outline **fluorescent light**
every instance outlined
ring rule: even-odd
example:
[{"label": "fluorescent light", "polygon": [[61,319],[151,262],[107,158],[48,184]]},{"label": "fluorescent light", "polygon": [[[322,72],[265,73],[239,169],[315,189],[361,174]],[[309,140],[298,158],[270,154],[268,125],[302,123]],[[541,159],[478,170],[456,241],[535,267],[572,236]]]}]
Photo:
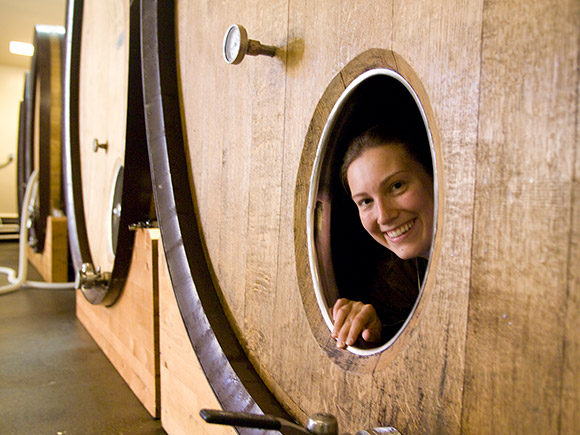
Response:
[{"label": "fluorescent light", "polygon": [[11,53],[18,55],[28,56],[32,56],[34,52],[34,47],[32,44],[21,42],[15,41],[11,41],[9,45],[9,49]]},{"label": "fluorescent light", "polygon": [[65,28],[63,26],[45,25],[36,25],[35,28],[37,32],[52,33],[56,33],[64,35],[66,32],[65,33]]}]

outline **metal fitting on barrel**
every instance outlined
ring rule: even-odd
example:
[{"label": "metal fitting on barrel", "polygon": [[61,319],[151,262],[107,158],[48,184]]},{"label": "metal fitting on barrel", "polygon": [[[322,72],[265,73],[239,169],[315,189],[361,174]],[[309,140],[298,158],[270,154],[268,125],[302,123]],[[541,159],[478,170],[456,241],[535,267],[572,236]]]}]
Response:
[{"label": "metal fitting on barrel", "polygon": [[101,272],[100,267],[95,268],[91,263],[83,263],[80,269],[77,273],[75,281],[75,288],[82,290],[93,289],[106,289],[109,285],[111,277],[111,272]]}]

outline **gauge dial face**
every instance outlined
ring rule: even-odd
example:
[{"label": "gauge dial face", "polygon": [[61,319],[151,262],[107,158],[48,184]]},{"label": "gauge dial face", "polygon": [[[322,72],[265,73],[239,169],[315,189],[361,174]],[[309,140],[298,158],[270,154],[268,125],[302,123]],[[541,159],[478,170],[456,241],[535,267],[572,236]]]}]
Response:
[{"label": "gauge dial face", "polygon": [[241,43],[241,35],[239,27],[236,25],[231,25],[226,34],[224,40],[224,55],[226,62],[230,63],[234,63],[238,57],[240,53]]}]

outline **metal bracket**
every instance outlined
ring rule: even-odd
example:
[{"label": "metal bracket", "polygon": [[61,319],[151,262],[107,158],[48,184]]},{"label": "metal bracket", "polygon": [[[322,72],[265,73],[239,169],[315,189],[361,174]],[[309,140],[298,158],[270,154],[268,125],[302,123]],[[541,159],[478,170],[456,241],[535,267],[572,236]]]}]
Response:
[{"label": "metal bracket", "polygon": [[100,149],[104,149],[105,152],[107,152],[108,148],[108,142],[106,141],[102,143],[99,142],[97,138],[96,138],[94,139],[93,140],[93,150],[96,154],[99,150]]},{"label": "metal bracket", "polygon": [[80,290],[97,289],[104,289],[108,288],[111,278],[111,272],[101,272],[100,267],[95,268],[91,263],[83,263],[80,269],[77,273],[75,281],[75,288]]}]

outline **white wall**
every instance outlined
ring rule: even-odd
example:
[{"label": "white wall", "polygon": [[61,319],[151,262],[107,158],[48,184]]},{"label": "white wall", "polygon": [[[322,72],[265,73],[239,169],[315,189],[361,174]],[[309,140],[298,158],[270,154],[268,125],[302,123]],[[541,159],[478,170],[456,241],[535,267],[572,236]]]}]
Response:
[{"label": "white wall", "polygon": [[4,168],[0,169],[0,217],[17,217],[17,149],[19,114],[20,101],[22,100],[24,87],[24,77],[26,69],[22,68],[0,65],[0,165],[6,162],[10,154],[14,154],[14,159],[11,164]]}]

